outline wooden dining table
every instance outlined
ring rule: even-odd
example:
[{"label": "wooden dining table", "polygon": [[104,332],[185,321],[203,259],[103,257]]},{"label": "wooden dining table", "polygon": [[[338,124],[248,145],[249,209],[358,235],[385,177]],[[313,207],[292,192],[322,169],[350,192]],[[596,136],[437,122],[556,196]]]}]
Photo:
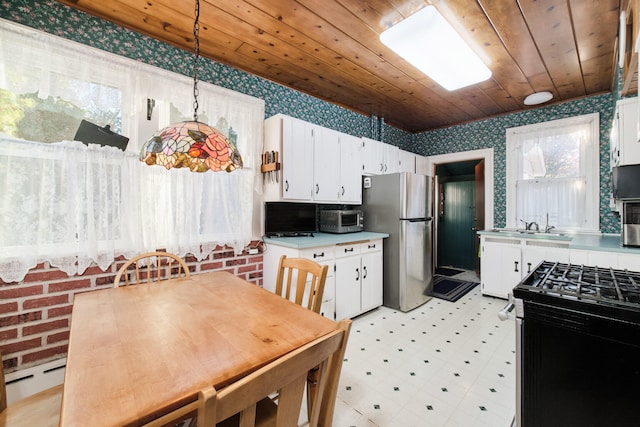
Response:
[{"label": "wooden dining table", "polygon": [[293,350],[334,330],[336,323],[227,272],[210,272],[172,281],[100,290],[76,295],[73,308],[60,422],[60,426],[137,426],[190,401],[196,400],[198,391],[208,385],[221,388]]}]

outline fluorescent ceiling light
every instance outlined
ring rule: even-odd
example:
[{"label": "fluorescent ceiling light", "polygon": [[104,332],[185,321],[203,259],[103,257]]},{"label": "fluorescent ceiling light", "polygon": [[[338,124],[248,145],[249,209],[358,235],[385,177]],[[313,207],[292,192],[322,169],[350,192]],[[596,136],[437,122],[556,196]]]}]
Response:
[{"label": "fluorescent ceiling light", "polygon": [[486,80],[491,77],[491,72],[478,56],[442,16],[434,6],[428,6],[381,33],[380,40],[399,55],[446,89],[451,91]]}]

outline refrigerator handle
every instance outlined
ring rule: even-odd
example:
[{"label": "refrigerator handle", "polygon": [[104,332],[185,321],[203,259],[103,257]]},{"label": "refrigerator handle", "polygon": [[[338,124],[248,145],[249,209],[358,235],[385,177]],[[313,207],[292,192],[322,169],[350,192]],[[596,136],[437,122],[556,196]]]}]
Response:
[{"label": "refrigerator handle", "polygon": [[425,217],[421,218],[411,218],[405,219],[409,222],[427,222],[432,220],[432,218],[430,217]]}]

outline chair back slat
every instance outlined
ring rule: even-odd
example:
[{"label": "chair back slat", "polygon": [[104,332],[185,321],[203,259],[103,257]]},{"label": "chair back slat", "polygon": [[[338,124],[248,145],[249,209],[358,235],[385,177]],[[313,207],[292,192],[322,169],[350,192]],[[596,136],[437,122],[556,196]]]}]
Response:
[{"label": "chair back slat", "polygon": [[121,266],[114,280],[114,287],[123,286],[127,286],[134,284],[149,283],[164,280],[171,280],[180,277],[190,277],[190,271],[185,261],[176,255],[165,252],[151,252],[139,255],[129,260]]},{"label": "chair back slat", "polygon": [[275,293],[315,312],[320,313],[326,278],[328,271],[328,266],[319,264],[314,261],[303,258],[288,258],[284,255],[280,257],[276,281],[276,286]]},{"label": "chair back slat", "polygon": [[[315,367],[319,368],[320,378],[311,403],[313,408],[308,427],[329,427],[332,423],[337,386],[351,325],[351,319],[345,319],[338,323],[334,331],[282,356],[274,361],[218,391],[210,385],[199,392],[198,401],[190,403],[143,426],[146,427],[160,427],[184,418],[185,413],[195,414],[194,405],[197,405],[197,427],[225,427],[229,426],[252,427],[256,425],[269,425],[277,427],[290,427],[298,424],[308,371]],[[269,397],[274,392],[278,392],[277,405]]]}]

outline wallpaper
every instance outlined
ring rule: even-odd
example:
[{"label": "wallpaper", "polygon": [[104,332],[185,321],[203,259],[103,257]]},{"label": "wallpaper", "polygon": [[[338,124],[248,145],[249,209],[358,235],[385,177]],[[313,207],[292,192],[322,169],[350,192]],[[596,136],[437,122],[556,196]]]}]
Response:
[{"label": "wallpaper", "polygon": [[[265,117],[281,113],[356,136],[365,136],[383,141],[422,155],[430,155],[494,147],[495,175],[495,226],[505,226],[505,172],[505,129],[512,127],[594,112],[600,112],[601,142],[600,179],[601,193],[600,211],[602,232],[620,233],[620,218],[608,210],[608,202],[610,183],[609,164],[609,135],[616,94],[605,94],[565,103],[537,108],[522,112],[418,134],[411,134],[386,124],[382,118],[366,116],[213,61],[203,60],[201,64],[200,78],[213,84],[265,100]],[[113,53],[186,75],[192,76],[192,57],[190,53],[75,10],[51,0],[0,0],[0,17]]]},{"label": "wallpaper", "polygon": [[611,184],[609,166],[609,142],[615,102],[614,94],[608,93],[575,101],[546,106],[521,112],[423,133],[414,136],[409,150],[424,155],[433,155],[490,148],[494,148],[494,223],[496,227],[504,227],[506,223],[506,129],[536,123],[592,113],[599,113],[600,127],[600,217],[601,231],[607,233],[620,233],[620,217],[609,210],[609,195]]}]

